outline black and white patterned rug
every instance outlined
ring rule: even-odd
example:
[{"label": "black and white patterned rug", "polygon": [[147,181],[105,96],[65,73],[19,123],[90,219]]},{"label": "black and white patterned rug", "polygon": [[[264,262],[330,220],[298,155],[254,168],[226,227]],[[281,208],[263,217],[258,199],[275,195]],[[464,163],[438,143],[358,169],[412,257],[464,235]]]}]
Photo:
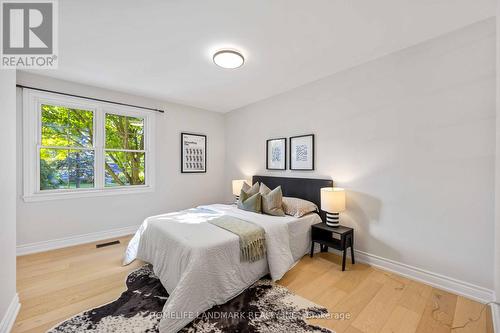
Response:
[{"label": "black and white patterned rug", "polygon": [[[330,330],[305,323],[305,318],[321,318],[327,315],[327,309],[311,302],[266,279],[262,279],[235,298],[220,306],[216,306],[205,312],[183,329],[181,333],[207,333],[240,332],[258,333],[271,332],[288,332],[307,333],[311,332],[334,333]],[[59,324],[47,332],[58,333],[97,332],[101,333],[116,332],[124,333],[157,332],[163,306],[168,298],[168,294],[154,274],[151,265],[147,265],[129,274],[126,283],[128,289],[116,300],[103,306],[86,311]]]}]

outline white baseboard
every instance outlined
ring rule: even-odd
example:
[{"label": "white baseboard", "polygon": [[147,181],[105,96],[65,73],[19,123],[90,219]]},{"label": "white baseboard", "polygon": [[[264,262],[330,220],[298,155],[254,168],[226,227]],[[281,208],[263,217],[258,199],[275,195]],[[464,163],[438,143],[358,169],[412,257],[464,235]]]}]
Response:
[{"label": "white baseboard", "polygon": [[498,304],[491,304],[492,316],[494,331],[495,332],[500,333],[500,305]]},{"label": "white baseboard", "polygon": [[494,291],[486,288],[439,274],[428,271],[392,260],[380,257],[372,254],[357,250],[355,250],[356,260],[403,276],[456,294],[484,303],[486,303],[494,300]]},{"label": "white baseboard", "polygon": [[0,322],[0,333],[8,333],[11,331],[14,324],[17,316],[19,312],[21,304],[19,302],[19,298],[17,293],[16,293],[9,306],[6,313]]},{"label": "white baseboard", "polygon": [[98,232],[73,236],[52,240],[39,242],[20,245],[17,246],[17,256],[24,255],[52,250],[71,246],[83,244],[97,241],[112,238],[119,237],[135,233],[140,226],[132,226],[121,228]]}]

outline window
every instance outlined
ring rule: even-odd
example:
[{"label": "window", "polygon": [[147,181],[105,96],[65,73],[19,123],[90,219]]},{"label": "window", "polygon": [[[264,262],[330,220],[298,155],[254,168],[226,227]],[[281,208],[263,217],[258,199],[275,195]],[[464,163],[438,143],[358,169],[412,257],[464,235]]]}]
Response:
[{"label": "window", "polygon": [[41,114],[41,144],[39,149],[40,163],[40,190],[94,188],[94,154],[94,117],[92,111],[71,108],[53,105],[41,104],[40,110]]},{"label": "window", "polygon": [[74,197],[132,193],[152,190],[152,155],[151,142],[154,114],[131,107],[118,107],[111,104],[24,89],[23,93],[24,183],[24,197],[26,201],[32,201]]},{"label": "window", "polygon": [[111,114],[106,114],[105,127],[106,132],[105,169],[106,174],[105,185],[109,187],[115,186],[138,185],[145,185],[145,172],[144,127],[144,118],[131,117]]}]

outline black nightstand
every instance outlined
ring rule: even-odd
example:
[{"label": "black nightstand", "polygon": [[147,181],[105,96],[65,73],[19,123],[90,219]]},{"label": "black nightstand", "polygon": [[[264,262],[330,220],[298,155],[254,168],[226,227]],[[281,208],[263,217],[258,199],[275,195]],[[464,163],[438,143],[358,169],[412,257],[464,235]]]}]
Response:
[{"label": "black nightstand", "polygon": [[[352,264],[355,264],[354,252],[353,248],[354,242],[354,229],[345,226],[331,227],[323,223],[312,225],[311,240],[311,251],[310,256],[313,257],[314,247],[314,243],[320,243],[322,252],[326,251],[330,247],[342,251],[342,271],[345,271],[346,251],[348,247],[350,247]],[[334,238],[334,234],[340,235],[340,239]]]}]

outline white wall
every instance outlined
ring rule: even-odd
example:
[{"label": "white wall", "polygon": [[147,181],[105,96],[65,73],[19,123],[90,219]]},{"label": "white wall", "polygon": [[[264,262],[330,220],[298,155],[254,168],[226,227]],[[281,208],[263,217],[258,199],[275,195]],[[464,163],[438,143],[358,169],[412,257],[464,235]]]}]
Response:
[{"label": "white wall", "polygon": [[[496,46],[497,62],[496,91],[497,95],[496,104],[496,160],[495,169],[496,173],[495,208],[495,255],[494,259],[495,265],[494,264],[495,272],[495,285],[496,301],[500,303],[500,0],[497,0],[497,9],[496,32]],[[500,305],[497,305],[497,324],[500,329]]]},{"label": "white wall", "polygon": [[[226,148],[227,180],[259,174],[300,177],[332,177],[336,184],[348,189],[348,210],[342,217],[344,223],[355,227],[357,240],[356,249],[493,290],[494,173],[495,151],[495,20],[490,19],[437,38],[229,113],[226,117]],[[266,172],[265,167],[265,139],[310,133],[316,134],[316,170],[312,172]]]},{"label": "white wall", "polygon": [[[156,128],[156,173],[155,192],[151,193],[75,199],[27,203],[22,200],[22,176],[18,176],[17,190],[18,194],[17,207],[18,224],[17,229],[17,244],[21,245],[126,227],[140,224],[144,218],[151,215],[195,206],[195,205],[219,202],[223,199],[224,173],[224,119],[222,114],[216,113],[175,104],[128,95],[116,92],[25,73],[18,72],[17,82],[24,85],[139,105],[166,109],[166,115],[157,115]],[[206,174],[180,174],[180,135],[181,131],[197,132],[208,135],[208,162]],[[18,149],[18,167],[22,168],[21,149]],[[18,122],[19,134],[21,136],[21,112],[19,112]]]},{"label": "white wall", "polygon": [[16,294],[16,211],[15,192],[16,186],[15,182],[16,168],[16,135],[15,131],[16,117],[16,110],[15,87],[16,73],[12,70],[0,70],[0,141],[2,144],[0,149],[2,157],[0,161],[0,256],[1,260],[0,279],[0,333],[7,321],[2,322]]}]

